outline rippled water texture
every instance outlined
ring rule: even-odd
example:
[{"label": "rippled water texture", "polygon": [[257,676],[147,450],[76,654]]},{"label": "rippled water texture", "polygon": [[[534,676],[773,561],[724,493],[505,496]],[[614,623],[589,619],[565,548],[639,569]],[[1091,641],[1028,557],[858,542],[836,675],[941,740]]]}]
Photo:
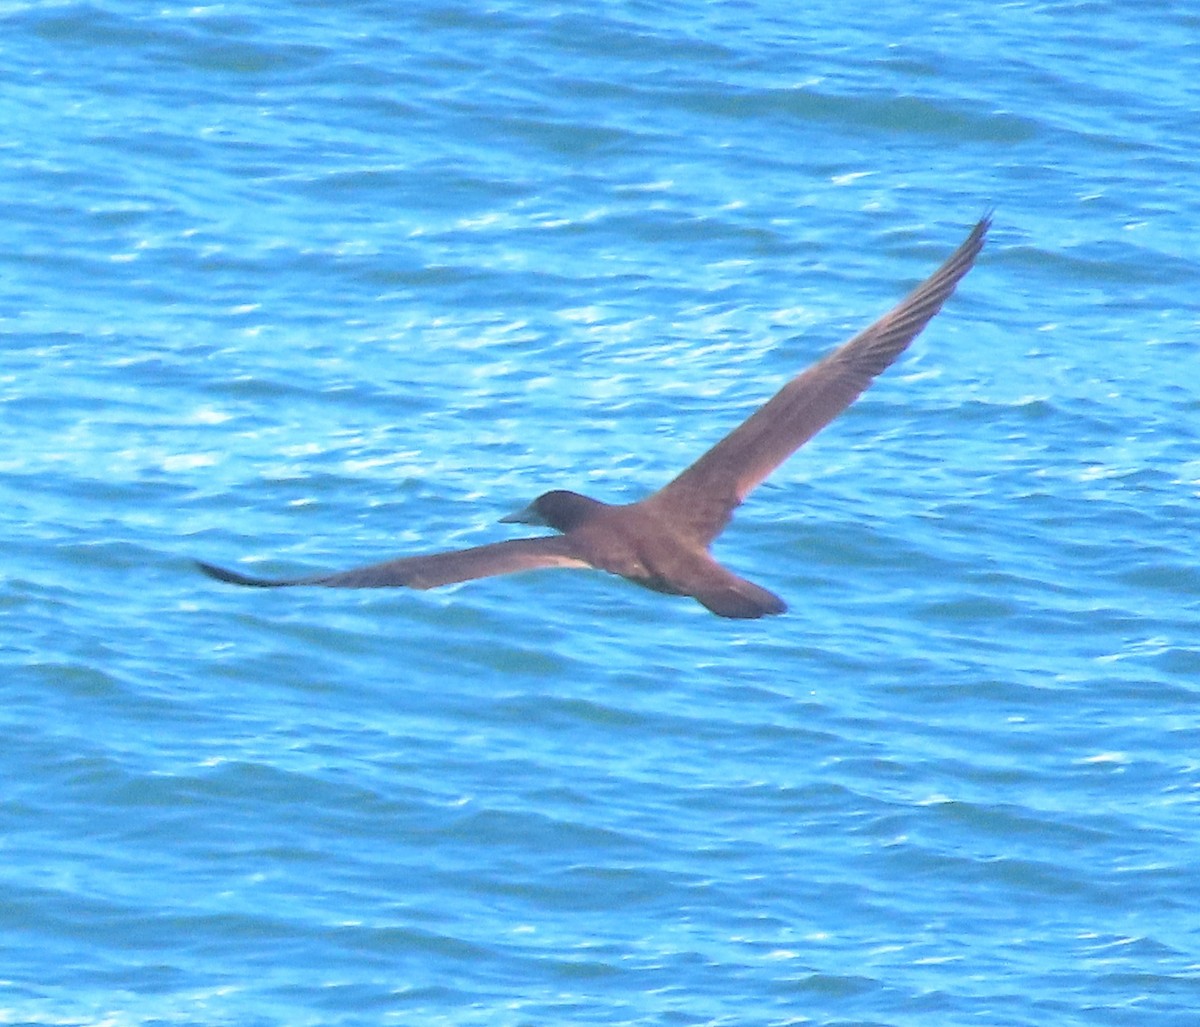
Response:
[{"label": "rippled water texture", "polygon": [[[1197,805],[1200,405],[1198,401],[1199,19],[1191,3],[596,4],[308,3],[183,7],[103,1],[0,6],[1,514],[5,541],[0,718],[0,1022],[16,1024],[891,1025],[1192,1025],[1200,1002]],[[512,536],[496,519],[554,485],[628,501],[663,483],[810,361],[898,300],[994,206],[995,229],[979,264],[928,331],[860,403],[756,491],[717,547],[720,558],[789,601],[788,616],[742,624],[595,573],[547,571],[432,592],[240,591],[200,577],[193,556],[264,573],[302,572]]]}]

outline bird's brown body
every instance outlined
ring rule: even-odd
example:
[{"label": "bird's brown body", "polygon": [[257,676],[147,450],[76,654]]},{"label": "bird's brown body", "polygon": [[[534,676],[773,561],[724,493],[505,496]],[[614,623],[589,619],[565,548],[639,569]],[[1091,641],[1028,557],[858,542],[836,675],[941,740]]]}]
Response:
[{"label": "bird's brown body", "polygon": [[404,586],[421,589],[517,571],[554,567],[592,567],[616,574],[658,592],[691,596],[719,616],[750,619],[786,611],[784,602],[766,589],[742,579],[711,558],[709,548],[745,497],[796,449],[846,409],[883,369],[890,365],[940,309],[981,250],[991,219],[983,218],[946,262],[897,306],[865,330],[787,383],[773,398],[663,488],[639,502],[613,506],[570,491],[556,490],[543,494],[524,511],[503,520],[554,527],[558,535],[505,541],[466,549],[401,558],[339,573],[281,580],[252,577],[204,563],[199,566],[211,576],[231,583],[263,587],[310,585],[350,588]]}]

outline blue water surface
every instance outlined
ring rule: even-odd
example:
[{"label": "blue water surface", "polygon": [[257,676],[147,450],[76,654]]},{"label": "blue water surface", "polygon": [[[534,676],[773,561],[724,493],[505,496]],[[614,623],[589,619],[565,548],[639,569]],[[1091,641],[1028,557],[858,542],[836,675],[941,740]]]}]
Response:
[{"label": "blue water surface", "polygon": [[[1200,1006],[1200,359],[1200,49],[1200,14],[1188,0],[923,4],[703,2],[153,4],[99,0],[0,5],[0,502],[5,560],[0,596],[0,1023],[153,1025],[1192,1025]],[[857,405],[756,491],[717,546],[719,558],[789,601],[787,616],[740,623],[597,573],[549,571],[430,591],[234,590],[198,575],[194,556],[261,573],[307,572],[513,536],[497,519],[552,486],[628,502],[661,485],[811,361],[882,312],[931,271],[991,207],[996,223],[980,263],[924,335]]]}]

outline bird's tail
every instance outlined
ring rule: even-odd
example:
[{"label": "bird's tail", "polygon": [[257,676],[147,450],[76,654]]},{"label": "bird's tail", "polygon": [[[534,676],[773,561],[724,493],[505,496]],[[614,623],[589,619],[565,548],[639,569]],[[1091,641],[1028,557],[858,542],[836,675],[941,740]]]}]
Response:
[{"label": "bird's tail", "polygon": [[738,619],[753,619],[765,616],[783,614],[788,608],[778,596],[759,586],[730,574],[727,581],[696,593],[695,597],[708,609],[719,616]]}]

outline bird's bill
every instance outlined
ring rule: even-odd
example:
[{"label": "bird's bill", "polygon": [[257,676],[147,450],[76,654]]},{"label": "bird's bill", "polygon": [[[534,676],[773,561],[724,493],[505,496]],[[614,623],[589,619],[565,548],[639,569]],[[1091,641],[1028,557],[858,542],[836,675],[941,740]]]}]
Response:
[{"label": "bird's bill", "polygon": [[546,521],[536,512],[534,504],[530,505],[522,509],[509,514],[499,519],[499,523],[510,523],[542,526],[546,526]]}]

